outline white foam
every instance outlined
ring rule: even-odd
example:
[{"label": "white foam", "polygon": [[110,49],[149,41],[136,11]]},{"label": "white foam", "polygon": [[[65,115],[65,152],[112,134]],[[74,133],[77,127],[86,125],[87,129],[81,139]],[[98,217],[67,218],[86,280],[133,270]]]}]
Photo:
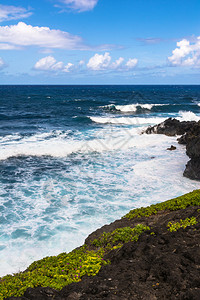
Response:
[{"label": "white foam", "polygon": [[143,104],[135,103],[137,104],[121,105],[117,105],[111,104],[103,107],[105,108],[114,109],[118,110],[122,112],[136,112],[139,107],[143,109],[150,110],[154,107],[156,106],[160,106],[169,105],[167,104]]},{"label": "white foam", "polygon": [[[19,219],[13,226],[12,219],[3,227],[2,232],[7,234],[9,240],[1,240],[1,244],[7,247],[0,251],[0,258],[1,262],[0,276],[10,273],[22,271],[32,262],[43,257],[69,251],[81,245],[88,234],[97,228],[122,216],[132,208],[149,205],[156,202],[163,201],[190,191],[198,187],[198,182],[192,181],[182,176],[183,169],[188,158],[185,154],[185,147],[177,144],[176,137],[168,137],[164,135],[137,135],[133,128],[127,132],[130,144],[113,152],[105,151],[92,155],[85,153],[84,158],[80,155],[80,165],[72,163],[68,169],[61,171],[53,181],[49,173],[49,178],[41,177],[40,181],[35,181],[27,176],[22,183],[16,184],[13,196],[17,194],[19,201],[13,201],[12,214],[21,214]],[[109,132],[110,138],[114,139],[109,144],[108,133],[108,127],[98,132],[100,143],[106,140],[106,147],[111,146],[117,148],[120,138],[124,138],[125,132],[120,128],[113,133]],[[15,239],[10,238],[14,230],[28,228],[30,238],[22,237]],[[46,228],[55,235],[49,235],[44,241],[38,238],[47,234],[40,228]],[[178,150],[170,152],[165,149],[172,144],[176,146]],[[56,212],[47,214],[46,208],[56,208]],[[25,190],[33,190],[34,196],[26,195]],[[48,217],[49,221],[44,219],[44,216]],[[168,188],[173,185],[173,189]]]},{"label": "white foam", "polygon": [[166,118],[157,117],[147,118],[126,117],[125,117],[90,117],[91,120],[96,123],[105,124],[116,124],[135,125],[142,125],[140,126],[147,124],[157,124],[164,121]]},{"label": "white foam", "polygon": [[[119,149],[123,143],[142,131],[137,128],[127,129],[125,130],[121,128],[117,129],[113,132],[113,128],[108,129],[106,128],[95,132],[91,132],[91,138],[86,140],[82,140],[70,138],[66,138],[66,135],[62,133],[52,137],[52,133],[39,134],[29,137],[16,140],[15,135],[12,140],[10,136],[5,143],[1,143],[0,152],[0,160],[4,160],[10,157],[25,156],[44,156],[61,157],[65,157],[73,153],[82,152],[80,153],[97,152],[110,151],[114,150]],[[126,144],[126,147],[132,146],[130,145]]]},{"label": "white foam", "polygon": [[200,120],[200,116],[195,114],[196,113],[194,113],[190,111],[180,111],[179,114],[181,116],[176,118],[180,121],[198,121]]}]

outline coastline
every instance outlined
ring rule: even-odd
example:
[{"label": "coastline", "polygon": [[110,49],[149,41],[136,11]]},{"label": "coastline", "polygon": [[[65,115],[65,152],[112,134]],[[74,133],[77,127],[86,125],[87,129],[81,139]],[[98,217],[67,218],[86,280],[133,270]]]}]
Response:
[{"label": "coastline", "polygon": [[[33,299],[99,299],[106,297],[110,299],[129,299],[126,297],[134,297],[131,299],[160,299],[164,297],[172,299],[186,299],[184,295],[190,293],[193,300],[200,291],[198,287],[199,274],[198,263],[200,259],[199,251],[200,207],[200,189],[187,194],[146,208],[134,209],[120,219],[95,231],[86,238],[84,245],[65,255],[61,254],[56,257],[48,257],[33,263],[26,271],[13,276],[9,275],[2,278],[0,299],[16,299],[20,300]],[[67,255],[72,265],[70,270],[65,270],[66,265],[61,265],[61,259],[66,262]],[[45,284],[44,276],[50,278],[51,286]],[[162,275],[159,270],[161,260],[166,260],[166,264],[162,265]],[[69,285],[64,284],[68,277],[72,280]],[[177,278],[176,286],[172,279],[175,273]],[[188,271],[188,267],[192,268],[192,279]],[[76,274],[82,274],[82,281]],[[6,283],[8,289],[12,287],[12,291],[6,290]],[[184,282],[180,276],[185,277]],[[64,278],[63,272],[67,273]],[[188,263],[185,265],[185,258]],[[82,265],[80,269],[80,259]]]},{"label": "coastline", "polygon": [[[176,119],[168,118],[163,122],[157,125],[153,126],[149,126],[145,131],[145,133],[150,134],[164,134],[168,136],[181,136],[177,140],[179,144],[186,145],[186,152],[187,156],[191,159],[187,162],[185,170],[183,176],[193,180],[200,180],[200,121],[196,122],[197,121],[180,121]],[[176,147],[172,146],[168,150],[176,150]]]},{"label": "coastline", "polygon": [[[59,300],[70,299],[100,299],[104,296],[108,299],[145,299],[160,299],[160,297],[168,299],[189,299],[184,298],[187,293],[191,299],[198,299],[200,292],[198,288],[199,263],[200,257],[198,253],[199,249],[200,209],[200,190],[196,190],[182,196],[143,208],[132,210],[122,218],[100,228],[90,234],[83,245],[66,254],[62,253],[56,256],[47,257],[33,263],[23,272],[5,276],[0,279],[0,300],[7,299],[27,300],[32,299],[55,299]],[[169,118],[162,123],[148,128],[144,133],[164,134],[170,136],[182,135],[178,139],[178,143],[186,145],[186,152],[193,162],[193,166],[198,170],[199,152],[199,134],[200,122],[191,121],[183,122]],[[185,277],[184,286],[180,282],[180,276],[171,264],[169,258],[177,249],[172,252],[170,247],[180,247],[180,245],[187,247],[178,252],[177,268],[181,269]],[[159,275],[159,262],[152,275],[149,271],[154,263],[145,258],[149,255],[153,255],[153,260],[159,257],[167,261],[163,271],[165,275]],[[134,285],[125,283],[126,273],[131,278],[135,276],[130,263],[136,259],[130,254],[139,252],[134,268],[138,277],[133,279]],[[193,269],[195,279],[191,281],[187,276],[189,264]],[[175,272],[179,282],[175,292],[171,273]],[[190,256],[189,263],[186,269],[182,262],[185,253]],[[195,254],[190,252],[190,244],[192,238],[195,250]],[[150,249],[155,247],[155,253],[146,253],[143,248]],[[160,249],[162,242],[166,248],[170,244],[165,253],[164,248]],[[192,178],[189,174],[188,178],[200,180],[198,176]],[[177,150],[173,145],[168,150]],[[143,269],[142,260],[146,265]],[[120,264],[121,272],[117,269]],[[126,251],[127,258],[123,257]],[[175,243],[178,238],[179,244]],[[110,276],[116,279],[107,278]]]}]

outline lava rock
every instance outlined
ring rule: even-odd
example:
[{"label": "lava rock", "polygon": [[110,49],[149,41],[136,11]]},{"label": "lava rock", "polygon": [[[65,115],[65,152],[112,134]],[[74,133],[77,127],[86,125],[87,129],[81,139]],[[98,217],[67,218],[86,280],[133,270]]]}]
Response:
[{"label": "lava rock", "polygon": [[154,126],[150,126],[146,129],[145,133],[150,134],[154,133],[157,134],[164,134],[168,136],[182,135],[189,131],[190,130],[192,126],[194,126],[196,122],[194,121],[186,121],[180,122],[180,121],[176,119],[168,118],[163,122],[159,124]]},{"label": "lava rock", "polygon": [[[185,170],[183,174],[184,176],[194,180],[200,180],[200,121],[197,122],[193,121],[185,121],[181,122],[175,119],[170,118],[157,125],[148,127],[145,132],[145,133],[149,134],[153,133],[158,134],[164,134],[168,136],[182,135],[177,139],[180,144],[186,145],[186,154],[189,156],[190,160],[187,164]],[[167,148],[167,150],[175,150],[173,145],[171,148]]]},{"label": "lava rock", "polygon": [[166,149],[170,151],[176,150],[176,147],[172,145],[170,145],[172,146]]}]

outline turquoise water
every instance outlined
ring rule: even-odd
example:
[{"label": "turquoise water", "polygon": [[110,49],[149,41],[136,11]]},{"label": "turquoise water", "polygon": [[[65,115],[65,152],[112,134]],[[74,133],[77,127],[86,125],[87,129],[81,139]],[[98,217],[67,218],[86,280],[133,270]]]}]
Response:
[{"label": "turquoise water", "polygon": [[[0,275],[24,270],[33,260],[71,250],[83,243],[88,234],[97,228],[120,217],[134,207],[145,206],[177,196],[199,187],[199,183],[183,177],[182,175],[187,159],[184,146],[177,144],[176,138],[159,135],[146,135],[141,133],[146,127],[163,121],[168,117],[175,117],[181,120],[198,120],[200,116],[200,86],[0,86],[0,235]],[[170,152],[165,150],[172,144],[177,146],[177,150]]]}]

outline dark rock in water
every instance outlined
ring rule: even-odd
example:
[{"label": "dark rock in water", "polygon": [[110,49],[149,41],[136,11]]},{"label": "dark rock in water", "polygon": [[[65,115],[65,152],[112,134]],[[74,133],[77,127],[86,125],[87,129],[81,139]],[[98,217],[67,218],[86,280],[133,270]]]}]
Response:
[{"label": "dark rock in water", "polygon": [[185,170],[183,174],[184,176],[194,180],[200,180],[200,156],[199,158],[195,159],[197,158],[192,158],[186,165],[186,166]]},{"label": "dark rock in water", "polygon": [[185,121],[181,122],[178,120],[170,118],[168,118],[168,119],[161,123],[157,125],[153,126],[149,126],[145,132],[145,133],[149,134],[153,133],[158,134],[164,134],[168,136],[182,135],[190,130],[192,126],[194,126],[196,122],[194,121]]},{"label": "dark rock in water", "polygon": [[185,132],[185,134],[183,134],[179,139],[178,137],[178,141],[180,144],[184,144],[186,145],[192,140],[197,137],[199,137],[200,133],[200,121],[196,122],[191,126],[189,131]]},{"label": "dark rock in water", "polygon": [[[200,180],[200,121],[196,122],[196,121],[181,122],[175,119],[170,118],[157,125],[148,127],[145,133],[149,134],[153,133],[158,134],[164,134],[168,136],[183,135],[177,139],[180,144],[186,145],[186,154],[192,159],[187,163],[186,168],[183,174],[186,177],[196,180]],[[171,146],[172,147],[166,150],[173,150],[175,149]]]},{"label": "dark rock in water", "polygon": [[170,151],[176,150],[176,147],[172,145],[170,145],[172,146],[166,149]]}]

